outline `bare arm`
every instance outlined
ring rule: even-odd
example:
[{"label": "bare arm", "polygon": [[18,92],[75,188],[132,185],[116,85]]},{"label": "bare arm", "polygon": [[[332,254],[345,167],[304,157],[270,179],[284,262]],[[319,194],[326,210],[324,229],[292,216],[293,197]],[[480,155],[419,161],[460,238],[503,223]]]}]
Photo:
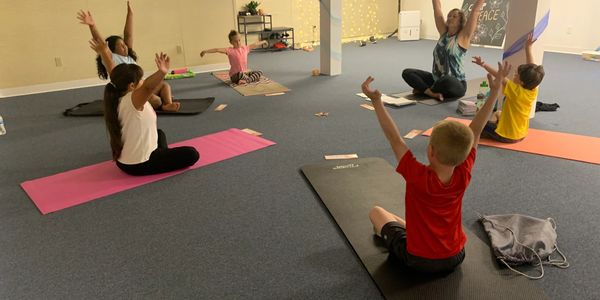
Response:
[{"label": "bare arm", "polygon": [[95,40],[104,40],[104,39],[97,28],[95,24],[95,22],[89,11],[86,12],[82,10],[79,10],[77,18],[79,19],[80,23],[81,24],[88,25],[91,33],[92,35],[92,39]]},{"label": "bare arm", "polygon": [[479,18],[480,13],[485,1],[486,0],[478,0],[473,6],[471,13],[468,18],[464,28],[460,31],[459,36],[459,42],[462,47],[466,49],[470,47],[470,42],[473,36],[476,29]]},{"label": "bare arm", "polygon": [[383,103],[381,100],[381,93],[377,90],[374,91],[370,89],[369,84],[375,80],[370,75],[361,86],[363,93],[371,99],[379,122],[382,129],[391,146],[394,153],[399,162],[409,149],[408,147],[400,135],[397,127],[389,114],[385,108]]},{"label": "bare arm", "polygon": [[533,33],[530,33],[528,36],[528,40],[527,40],[525,48],[526,54],[526,63],[531,64],[535,64],[532,48],[533,44],[535,41],[533,38]]},{"label": "bare arm", "polygon": [[262,47],[262,45],[268,45],[268,41],[264,40],[262,40],[248,46],[250,50],[251,49],[254,49],[260,47]]},{"label": "bare arm", "polygon": [[[485,69],[488,73],[493,74],[491,75],[495,77],[498,76],[498,70],[495,69],[491,66],[487,64],[478,56],[474,56],[472,62],[480,66]],[[508,78],[504,77],[503,82],[503,84],[506,84],[507,79]]]},{"label": "bare arm", "polygon": [[135,89],[132,94],[132,100],[133,104],[136,109],[141,111],[144,105],[151,97],[162,82],[170,67],[170,58],[165,54],[161,52],[160,55],[155,53],[155,60],[158,70],[146,79],[140,88]]},{"label": "bare arm", "polygon": [[433,7],[434,13],[434,18],[436,26],[437,29],[440,35],[441,35],[446,32],[447,32],[447,28],[446,24],[442,10],[440,0],[432,0]]},{"label": "bare arm", "polygon": [[110,76],[111,72],[115,65],[114,66],[114,61],[112,59],[112,53],[108,47],[107,42],[102,39],[98,39],[100,40],[91,40],[89,41],[90,47],[91,48],[101,57],[102,62],[106,69],[109,76]]},{"label": "bare arm", "polygon": [[483,106],[479,110],[472,121],[469,126],[473,133],[474,137],[473,148],[477,148],[481,133],[486,124],[490,117],[493,110],[494,105],[496,102],[504,81],[505,77],[509,74],[511,67],[507,61],[502,64],[498,63],[498,69],[497,76],[492,76],[494,75],[488,73],[487,77],[490,84],[490,94]]},{"label": "bare arm", "polygon": [[227,49],[225,48],[212,48],[214,49],[203,50],[200,54],[202,58],[205,54],[212,53],[218,53],[227,54]]},{"label": "bare arm", "polygon": [[130,48],[133,48],[133,12],[131,7],[129,1],[127,1],[127,5],[128,7],[125,25],[124,30],[124,41],[126,45]]}]

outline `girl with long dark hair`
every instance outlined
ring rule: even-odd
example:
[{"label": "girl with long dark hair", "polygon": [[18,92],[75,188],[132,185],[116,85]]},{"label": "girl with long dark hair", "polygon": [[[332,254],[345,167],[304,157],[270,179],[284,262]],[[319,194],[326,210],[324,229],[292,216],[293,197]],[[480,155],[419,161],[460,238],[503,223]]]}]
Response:
[{"label": "girl with long dark hair", "polygon": [[[110,82],[106,85],[104,93],[104,115],[111,146],[113,159],[121,170],[130,175],[148,175],[167,172],[191,166],[199,160],[199,154],[194,147],[184,147],[168,148],[165,133],[157,128],[156,113],[148,101],[152,96],[154,91],[162,84],[170,66],[170,59],[165,53],[155,54],[155,60],[158,70],[142,82],[143,71],[137,64],[121,64],[114,67],[110,73]],[[111,52],[107,44],[103,39],[89,41],[91,48],[95,50],[103,61],[111,59]]]},{"label": "girl with long dark hair", "polygon": [[[99,56],[96,57],[97,70],[99,78],[104,79],[109,79],[109,75],[114,67],[124,63],[129,64],[137,64],[137,56],[133,49],[133,12],[128,0],[128,8],[124,31],[124,37],[113,35],[105,39],[111,52],[110,60],[106,61]],[[167,83],[163,82],[153,94],[150,102],[155,109],[161,109],[167,111],[179,111],[181,103],[177,102],[173,102],[171,88]],[[90,29],[93,40],[104,40],[96,26],[94,20],[89,11],[85,12],[82,10],[77,14],[81,24],[88,25]]]}]

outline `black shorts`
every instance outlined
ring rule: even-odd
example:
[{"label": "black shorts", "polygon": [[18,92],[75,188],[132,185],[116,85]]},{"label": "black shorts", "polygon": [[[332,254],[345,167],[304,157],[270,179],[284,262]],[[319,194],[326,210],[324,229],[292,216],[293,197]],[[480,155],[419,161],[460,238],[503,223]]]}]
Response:
[{"label": "black shorts", "polygon": [[486,138],[494,140],[503,143],[516,143],[521,141],[525,138],[523,138],[516,140],[511,139],[500,136],[496,131],[497,127],[497,123],[489,122],[487,122],[480,136],[484,138]]},{"label": "black shorts", "polygon": [[390,260],[397,263],[401,266],[420,273],[447,273],[453,271],[456,267],[462,263],[465,257],[465,252],[463,248],[458,254],[451,257],[442,259],[428,259],[412,255],[407,252],[406,231],[399,223],[394,221],[385,224],[381,231],[381,235],[389,251],[390,256]]}]

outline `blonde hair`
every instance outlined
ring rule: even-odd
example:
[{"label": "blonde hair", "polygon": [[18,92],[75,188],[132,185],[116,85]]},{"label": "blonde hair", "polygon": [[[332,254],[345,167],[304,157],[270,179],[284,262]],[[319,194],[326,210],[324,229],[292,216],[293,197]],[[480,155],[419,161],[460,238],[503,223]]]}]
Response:
[{"label": "blonde hair", "polygon": [[460,32],[465,26],[467,21],[466,18],[465,12],[458,8],[455,8],[450,11],[449,11],[448,15],[453,12],[457,12],[459,14],[460,20],[460,27],[458,31]]},{"label": "blonde hair", "polygon": [[474,138],[473,133],[470,128],[463,124],[455,121],[444,120],[437,123],[433,128],[430,140],[430,145],[432,146],[433,154],[441,164],[452,166],[456,166],[462,163],[466,158],[471,150]]}]

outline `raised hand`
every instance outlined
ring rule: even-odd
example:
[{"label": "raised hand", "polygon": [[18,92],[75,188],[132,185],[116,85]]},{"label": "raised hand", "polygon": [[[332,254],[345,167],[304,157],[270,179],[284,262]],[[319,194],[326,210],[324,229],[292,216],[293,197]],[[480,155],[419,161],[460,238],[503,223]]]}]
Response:
[{"label": "raised hand", "polygon": [[483,66],[485,63],[481,58],[480,56],[475,56],[471,57],[473,58],[472,62],[480,66]]},{"label": "raised hand", "polygon": [[92,17],[90,12],[88,11],[86,12],[82,10],[80,10],[77,15],[77,18],[80,22],[80,24],[88,25],[89,26],[94,26],[95,24],[95,22]]},{"label": "raised hand", "polygon": [[158,70],[166,74],[168,71],[170,67],[170,59],[167,54],[166,54],[162,52],[160,54],[156,53],[155,56],[155,60]]},{"label": "raised hand", "polygon": [[374,81],[374,77],[369,76],[362,84],[361,86],[363,93],[373,101],[381,101],[381,97],[382,95],[380,91],[378,90],[372,90],[369,86],[370,83]]},{"label": "raised hand", "polygon": [[93,39],[89,41],[90,48],[96,52],[96,53],[100,54],[103,50],[108,48],[108,47],[107,43],[103,40],[97,40]]},{"label": "raised hand", "polygon": [[206,54],[206,51],[202,51],[200,54],[201,58],[202,57]]},{"label": "raised hand", "polygon": [[488,73],[487,75],[490,86],[491,91],[495,90],[499,90],[502,88],[504,79],[507,77],[511,70],[512,66],[506,61],[502,63],[498,62],[498,71],[495,77],[492,74]]},{"label": "raised hand", "polygon": [[526,47],[531,47],[533,44],[537,39],[534,39],[533,36],[533,32],[530,32],[528,36],[527,42],[526,43]]},{"label": "raised hand", "polygon": [[128,12],[129,14],[133,12],[132,8],[130,4],[130,1],[127,1],[127,6]]}]

